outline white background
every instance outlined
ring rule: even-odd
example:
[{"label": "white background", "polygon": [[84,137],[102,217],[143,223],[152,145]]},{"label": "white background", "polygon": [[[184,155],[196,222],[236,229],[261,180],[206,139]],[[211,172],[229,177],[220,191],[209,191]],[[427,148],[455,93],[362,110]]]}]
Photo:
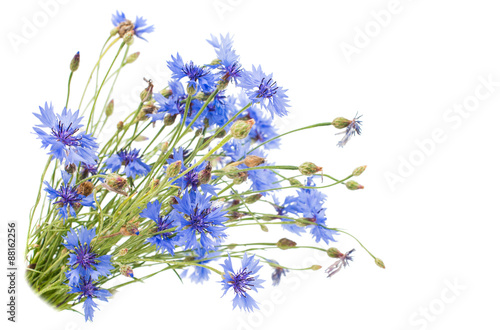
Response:
[{"label": "white background", "polygon": [[[363,115],[363,133],[341,150],[335,146],[338,139],[333,128],[322,128],[282,139],[282,149],[269,155],[272,162],[294,165],[310,160],[324,167],[325,172],[340,177],[348,174],[357,166],[367,164],[369,169],[357,180],[367,188],[353,192],[339,186],[328,191],[327,213],[330,225],[345,228],[360,238],[388,267],[384,270],[375,266],[371,258],[350,238],[339,235],[337,247],[343,251],[356,247],[353,264],[328,280],[323,271],[290,274],[278,289],[270,286],[270,270],[263,271],[268,287],[255,297],[266,306],[266,311],[250,314],[231,310],[230,297],[219,298],[222,293],[214,275],[208,285],[182,284],[170,273],[124,289],[109,303],[101,303],[93,324],[85,323],[82,316],[69,312],[57,313],[37,298],[19,276],[18,324],[8,324],[9,329],[65,330],[149,327],[185,329],[287,329],[319,328],[326,329],[498,329],[499,300],[498,233],[498,126],[500,99],[500,32],[499,8],[493,0],[458,1],[400,0],[394,7],[389,0],[331,1],[202,0],[198,1],[26,1],[1,2],[1,43],[1,197],[2,221],[19,221],[19,259],[22,254],[29,210],[33,203],[46,156],[32,130],[38,105],[52,101],[59,112],[64,105],[69,63],[76,50],[82,53],[80,69],[75,73],[70,107],[74,108],[100,48],[112,26],[109,18],[116,9],[124,11],[128,17],[143,16],[157,28],[147,43],[137,39],[131,50],[142,52],[138,61],[125,70],[113,96],[117,106],[115,122],[138,100],[137,94],[144,86],[142,77],[153,78],[159,87],[168,81],[165,59],[178,50],[184,58],[203,64],[215,58],[212,48],[204,41],[212,33],[232,33],[244,65],[261,64],[266,72],[273,72],[278,83],[288,89],[292,107],[290,119],[280,122],[281,130],[332,120],[336,116],[353,117],[357,111]],[[306,252],[284,251],[271,256],[294,267],[311,265],[311,256],[326,268],[333,260]],[[254,241],[274,241],[286,235],[276,226],[268,234],[258,231],[235,233],[235,237],[255,236]],[[2,324],[6,324],[6,284],[4,275],[0,283]],[[382,28],[371,13],[394,9]],[[497,82],[488,96],[481,79]],[[357,47],[353,56],[346,56],[340,48]],[[1,224],[2,248],[5,252],[5,223]],[[49,9],[50,17],[44,13],[44,3],[57,3]],[[25,25],[34,23],[39,26],[28,34]],[[22,44],[14,45],[11,38],[24,38]],[[363,39],[359,31],[367,29],[371,35]],[[467,111],[453,113],[466,102]],[[300,244],[311,243],[307,238],[298,238]],[[425,144],[425,155],[417,145]]]}]

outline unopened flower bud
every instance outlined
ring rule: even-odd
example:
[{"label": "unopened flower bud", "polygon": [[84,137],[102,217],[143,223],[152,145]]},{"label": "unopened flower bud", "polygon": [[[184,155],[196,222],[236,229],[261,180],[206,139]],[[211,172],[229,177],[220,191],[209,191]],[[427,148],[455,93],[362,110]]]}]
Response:
[{"label": "unopened flower bud", "polygon": [[355,168],[352,174],[354,176],[358,176],[362,174],[365,170],[367,166],[366,165],[364,166],[357,167],[356,170]]},{"label": "unopened flower bud", "polygon": [[139,235],[140,233],[138,227],[138,222],[134,222],[133,220],[131,221],[129,221],[126,225],[121,227],[120,232],[123,236],[128,236]]},{"label": "unopened flower bud", "polygon": [[265,162],[265,158],[260,157],[252,155],[247,155],[243,162],[246,166],[251,167],[255,167],[260,165]]},{"label": "unopened flower bud", "polygon": [[150,188],[153,189],[155,189],[159,184],[160,180],[158,179],[153,179],[150,184]]},{"label": "unopened flower bud", "polygon": [[166,153],[168,150],[169,145],[168,142],[163,142],[161,145],[161,151],[162,153]]},{"label": "unopened flower bud", "polygon": [[72,163],[65,166],[65,171],[70,174],[73,174],[76,170],[76,165]]},{"label": "unopened flower bud", "polygon": [[165,126],[169,126],[173,124],[174,124],[176,117],[176,115],[167,114],[167,116],[166,114],[163,121]]},{"label": "unopened flower bud", "polygon": [[301,187],[302,185],[300,181],[294,178],[292,178],[287,181],[289,182],[291,186],[297,187]]},{"label": "unopened flower bud", "polygon": [[177,161],[172,163],[167,167],[166,174],[167,178],[171,178],[177,176],[179,173],[181,169],[182,163],[181,161]]},{"label": "unopened flower bud", "polygon": [[128,45],[131,45],[133,43],[134,39],[133,40],[134,32],[132,31],[130,31],[126,33],[125,34],[123,37],[123,42]]},{"label": "unopened flower bud", "polygon": [[349,190],[353,190],[364,189],[364,186],[363,186],[356,182],[352,180],[351,180],[347,182],[346,181],[345,185]]},{"label": "unopened flower bud", "polygon": [[140,54],[140,52],[136,52],[128,56],[125,62],[128,64],[130,64],[136,61]]},{"label": "unopened flower bud", "polygon": [[127,179],[122,177],[115,173],[112,173],[107,175],[105,181],[102,185],[105,188],[110,191],[120,194],[124,196],[128,196],[128,195],[125,190],[128,188],[128,184]]},{"label": "unopened flower bud", "polygon": [[247,137],[252,127],[255,123],[255,119],[252,119],[248,120],[239,120],[234,123],[231,127],[230,129],[232,136],[236,139],[243,139]]},{"label": "unopened flower bud", "polygon": [[71,72],[75,72],[79,68],[80,58],[80,54],[81,53],[77,52],[72,59],[70,63],[70,68]]},{"label": "unopened flower bud", "polygon": [[219,59],[215,59],[208,65],[213,66],[217,66],[221,64],[221,60]]},{"label": "unopened flower bud", "polygon": [[133,141],[137,142],[141,142],[149,140],[149,138],[145,136],[141,135],[137,136]]},{"label": "unopened flower bud", "polygon": [[318,166],[311,162],[305,162],[299,166],[299,170],[301,174],[308,176],[309,176],[319,171],[322,171],[323,168]]},{"label": "unopened flower bud", "polygon": [[269,230],[267,226],[262,224],[260,226],[261,230],[265,232],[269,232]]},{"label": "unopened flower bud", "polygon": [[226,134],[227,133],[224,129],[222,130],[215,135],[214,138],[223,138]]},{"label": "unopened flower bud", "polygon": [[232,243],[234,244],[230,244],[226,247],[231,250],[232,250],[237,247],[237,244],[236,244]]},{"label": "unopened flower bud", "polygon": [[120,273],[125,276],[134,278],[134,276],[132,268],[130,265],[122,265],[120,268]]},{"label": "unopened flower bud", "polygon": [[120,256],[125,256],[128,252],[129,251],[128,248],[123,248],[125,249],[121,249],[118,254]]},{"label": "unopened flower bud", "polygon": [[335,128],[340,129],[346,128],[351,122],[352,121],[342,117],[338,117],[333,120],[332,124]]},{"label": "unopened flower bud", "polygon": [[254,194],[252,195],[251,195],[245,199],[245,203],[248,204],[252,204],[260,200],[263,195],[261,194]]},{"label": "unopened flower bud", "polygon": [[114,100],[112,99],[108,104],[105,109],[105,115],[108,117],[112,115],[114,110]]},{"label": "unopened flower bud", "polygon": [[145,102],[151,101],[153,92],[154,84],[153,86],[152,80],[147,80],[149,79],[144,78],[144,82],[145,80],[148,84],[148,85],[140,94],[140,98],[142,103],[147,103]]},{"label": "unopened flower bud", "polygon": [[239,177],[239,175],[238,175],[240,170],[235,166],[233,165],[226,165],[222,170],[224,174],[225,175],[230,179],[235,179]]},{"label": "unopened flower bud", "polygon": [[332,247],[327,250],[327,255],[332,258],[339,258],[343,256],[344,256],[344,254],[340,252],[337,248]]},{"label": "unopened flower bud", "polygon": [[173,93],[172,89],[167,88],[163,88],[165,89],[160,90],[160,94],[165,97],[167,98],[171,96]]},{"label": "unopened flower bud", "polygon": [[322,268],[322,266],[318,265],[313,265],[309,268],[314,271],[318,270]]},{"label": "unopened flower bud", "polygon": [[283,250],[286,250],[292,248],[296,246],[296,242],[293,241],[286,238],[281,238],[277,243],[277,247]]},{"label": "unopened flower bud", "polygon": [[92,192],[94,188],[94,186],[91,181],[84,181],[78,186],[77,191],[80,194],[85,196],[89,196]]},{"label": "unopened flower bud", "polygon": [[208,184],[211,178],[211,174],[212,166],[210,162],[207,162],[207,164],[205,168],[201,171],[200,171],[198,175],[198,179],[200,184]]},{"label": "unopened flower bud", "polygon": [[192,96],[196,93],[197,89],[196,91],[196,86],[194,84],[190,84],[188,81],[188,85],[186,89],[187,93],[190,96]]},{"label": "unopened flower bud", "polygon": [[233,180],[233,184],[238,185],[243,183],[247,181],[248,177],[248,173],[247,171],[243,171],[238,173],[238,177],[234,178]]},{"label": "unopened flower bud", "polygon": [[117,124],[117,130],[119,131],[123,129],[124,125],[123,121],[119,121]]},{"label": "unopened flower bud", "polygon": [[380,267],[381,268],[385,269],[385,265],[381,259],[375,258],[375,261],[376,265]]}]

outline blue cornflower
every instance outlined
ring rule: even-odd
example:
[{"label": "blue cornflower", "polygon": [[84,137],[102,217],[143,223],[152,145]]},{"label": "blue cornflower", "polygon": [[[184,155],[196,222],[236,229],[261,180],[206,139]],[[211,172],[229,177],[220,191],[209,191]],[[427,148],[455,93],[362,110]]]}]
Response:
[{"label": "blue cornflower", "polygon": [[227,212],[220,207],[215,206],[211,201],[211,195],[207,194],[205,195],[198,191],[193,191],[189,192],[185,192],[182,198],[175,197],[179,203],[172,206],[178,212],[173,212],[173,216],[180,221],[181,226],[186,249],[197,249],[201,252],[214,249],[227,235],[223,231],[227,228],[223,223],[227,220],[225,216]]},{"label": "blue cornflower", "polygon": [[356,115],[355,117],[349,124],[344,131],[336,134],[336,135],[341,134],[345,134],[343,138],[338,142],[337,146],[342,147],[344,147],[346,144],[353,136],[362,134],[361,133],[361,123],[363,122],[358,119],[363,115],[358,116]]},{"label": "blue cornflower", "polygon": [[67,232],[67,236],[62,238],[67,242],[62,244],[70,251],[68,259],[68,264],[70,268],[66,273],[70,286],[78,284],[81,277],[93,280],[97,280],[101,276],[106,276],[110,274],[110,270],[114,268],[111,263],[111,255],[105,255],[99,256],[93,249],[91,242],[95,235],[95,228],[89,229],[83,227],[77,231],[73,229]]},{"label": "blue cornflower", "polygon": [[76,213],[75,208],[79,208],[81,206],[88,206],[95,209],[94,198],[93,193],[87,196],[82,195],[78,191],[78,187],[74,185],[75,181],[71,182],[71,174],[64,171],[61,171],[63,182],[58,190],[52,188],[48,182],[43,181],[47,188],[43,189],[47,192],[49,200],[53,200],[54,205],[58,206],[58,212],[61,218],[67,220],[70,215],[76,218]]},{"label": "blue cornflower", "polygon": [[[326,199],[326,195],[317,189],[309,189],[305,188],[297,190],[297,196],[289,207],[288,210],[307,219],[307,220],[316,223],[313,225],[308,225],[310,232],[317,242],[323,241],[328,244],[329,241],[335,241],[333,234],[338,234],[335,231],[325,228],[327,219],[325,213],[326,209],[322,207]],[[306,186],[315,186],[311,176],[307,181]]]},{"label": "blue cornflower", "polygon": [[126,150],[122,149],[116,154],[108,158],[105,164],[105,168],[109,168],[113,172],[118,171],[124,164],[124,172],[127,177],[135,178],[137,176],[144,176],[148,174],[151,170],[150,166],[144,163],[139,155],[140,150],[136,149],[130,150]]},{"label": "blue cornflower", "polygon": [[163,120],[166,114],[169,114],[173,116],[180,114],[183,115],[185,110],[185,102],[183,102],[188,96],[185,92],[184,88],[181,82],[174,80],[169,82],[169,86],[172,94],[168,96],[168,98],[159,93],[153,94],[154,100],[158,103],[159,107],[156,113],[147,115],[152,119],[152,123],[158,120]]},{"label": "blue cornflower", "polygon": [[238,307],[247,311],[253,311],[254,308],[259,309],[257,303],[248,293],[248,291],[253,290],[257,292],[257,288],[263,288],[262,284],[264,280],[259,279],[259,275],[256,275],[258,271],[262,266],[259,266],[259,259],[255,260],[255,255],[248,257],[246,253],[245,253],[242,260],[240,269],[236,273],[233,268],[230,255],[221,266],[223,267],[224,273],[223,279],[221,282],[223,286],[224,296],[229,289],[234,289],[235,297],[233,300],[233,308]]},{"label": "blue cornflower", "polygon": [[176,58],[171,54],[171,61],[167,61],[167,66],[173,72],[172,77],[175,79],[180,80],[186,77],[188,78],[188,88],[198,91],[199,86],[205,92],[213,90],[215,86],[215,78],[208,67],[201,67],[196,65],[191,61],[188,63],[184,63],[181,56],[178,53]]},{"label": "blue cornflower", "polygon": [[233,41],[231,37],[227,34],[226,36],[220,35],[220,42],[216,36],[211,35],[211,40],[207,40],[214,48],[218,59],[217,63],[210,66],[219,69],[220,79],[224,82],[230,82],[232,81],[236,83],[239,78],[241,77],[243,69],[239,62],[239,57],[236,53],[232,48]]},{"label": "blue cornflower", "polygon": [[228,97],[224,95],[224,91],[220,91],[215,97],[214,100],[207,105],[205,118],[207,118],[210,126],[213,125],[223,126],[229,119],[232,114],[236,112],[236,107],[235,105],[236,99],[232,97]]},{"label": "blue cornflower", "polygon": [[81,170],[80,174],[82,179],[86,178],[90,175],[96,175],[97,173],[97,164],[92,164],[82,163],[81,166]]},{"label": "blue cornflower", "polygon": [[[254,119],[255,122],[250,131],[248,135],[252,141],[259,143],[259,144],[265,142],[274,138],[278,135],[277,130],[272,123],[272,119],[264,112],[259,109],[254,105],[251,105],[243,116],[246,119]],[[243,107],[249,104],[250,101],[245,93],[240,93],[238,98],[239,100],[239,105]],[[274,149],[279,148],[279,139],[275,139],[270,142],[263,145],[264,148],[269,149]]]},{"label": "blue cornflower", "polygon": [[177,221],[171,217],[171,214],[161,215],[161,203],[157,200],[152,203],[150,201],[144,210],[140,214],[140,216],[153,220],[156,224],[156,232],[159,232],[171,229],[172,231],[154,235],[145,241],[155,246],[157,250],[162,252],[166,250],[172,255],[174,255],[175,246],[179,241],[178,229],[175,228],[179,226],[178,221]]},{"label": "blue cornflower", "polygon": [[275,286],[279,285],[282,276],[286,276],[286,272],[287,274],[289,271],[289,269],[284,268],[280,266],[278,262],[274,260],[269,260],[271,266],[274,270],[272,274],[272,285]]},{"label": "blue cornflower", "polygon": [[98,288],[96,283],[95,283],[89,278],[80,278],[78,282],[72,285],[71,286],[71,290],[67,293],[72,294],[81,294],[78,296],[78,300],[85,298],[83,305],[84,312],[86,321],[90,320],[92,322],[94,314],[94,309],[97,308],[97,304],[93,299],[98,299],[107,302],[107,298],[111,297],[111,293],[107,290]]},{"label": "blue cornflower", "polygon": [[[273,206],[279,216],[287,216],[289,212],[294,213],[293,205],[296,201],[297,197],[291,196],[286,196],[284,201],[282,204],[279,200],[274,194],[273,197]],[[305,228],[299,226],[295,224],[284,223],[286,224],[282,224],[282,228],[286,230],[296,234],[300,236],[301,234],[305,232]],[[283,222],[288,222],[293,221],[286,218],[278,217]]]},{"label": "blue cornflower", "polygon": [[134,23],[127,19],[124,13],[118,11],[112,15],[112,22],[115,27],[117,27],[119,36],[122,37],[129,31],[133,31],[134,35],[141,39],[146,40],[142,35],[148,33],[154,32],[154,25],[147,26],[147,20],[142,17],[135,16],[137,17]]},{"label": "blue cornflower", "polygon": [[[33,128],[37,135],[42,142],[42,148],[50,147],[49,155],[52,155],[61,162],[68,164],[77,164],[81,162],[89,164],[94,164],[97,158],[96,153],[98,146],[96,139],[89,134],[85,134],[85,131],[80,131],[80,128],[84,126],[80,124],[83,117],[79,117],[79,111],[73,112],[64,108],[61,114],[55,114],[52,105],[45,104],[44,108],[40,107],[40,114],[32,113],[42,122]],[[50,132],[45,132],[42,128],[48,128]]]},{"label": "blue cornflower", "polygon": [[[197,284],[201,284],[208,280],[211,272],[208,268],[201,266],[192,266],[193,271],[189,277],[191,281]],[[219,258],[220,256],[220,252],[214,251],[215,252],[210,252],[200,256],[198,255],[195,256],[193,262],[196,262],[197,264],[204,265]],[[188,277],[188,269],[185,269],[181,275],[183,277]]]},{"label": "blue cornflower", "polygon": [[243,71],[240,81],[240,87],[244,88],[250,100],[254,103],[260,103],[261,107],[265,107],[271,114],[273,118],[275,114],[281,117],[287,115],[288,112],[286,108],[289,107],[288,101],[288,97],[286,94],[286,90],[279,86],[277,84],[274,80],[272,74],[267,75],[262,71],[261,66],[256,67],[252,65],[252,71]]}]

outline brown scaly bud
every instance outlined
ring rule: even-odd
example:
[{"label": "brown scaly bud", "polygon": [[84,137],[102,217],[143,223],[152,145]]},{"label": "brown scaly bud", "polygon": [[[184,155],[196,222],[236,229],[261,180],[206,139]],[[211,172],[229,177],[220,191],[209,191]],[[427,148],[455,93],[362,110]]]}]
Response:
[{"label": "brown scaly bud", "polygon": [[125,225],[121,227],[120,232],[123,236],[128,236],[139,235],[140,233],[138,227],[139,223],[133,220],[131,220]]},{"label": "brown scaly bud", "polygon": [[72,59],[70,63],[70,68],[71,72],[75,72],[79,68],[80,60],[80,54],[81,53],[77,52]]},{"label": "brown scaly bud", "polygon": [[212,168],[211,162],[207,162],[207,164],[205,168],[201,171],[198,174],[198,179],[200,184],[208,184],[211,178],[211,174]]},{"label": "brown scaly bud", "polygon": [[176,197],[175,196],[171,196],[168,202],[168,203],[170,206],[178,204],[178,201]]},{"label": "brown scaly bud", "polygon": [[255,194],[251,195],[245,199],[245,203],[248,204],[252,204],[256,202],[261,199],[263,195],[261,194]]},{"label": "brown scaly bud", "polygon": [[114,99],[112,99],[108,104],[105,109],[105,115],[108,117],[112,115],[114,110]]},{"label": "brown scaly bud", "polygon": [[177,114],[176,115],[166,114],[163,121],[165,126],[169,126],[173,124],[174,124]]},{"label": "brown scaly bud", "polygon": [[296,246],[296,242],[293,241],[286,238],[282,238],[276,243],[277,247],[283,250],[286,250],[292,248]]},{"label": "brown scaly bud", "polygon": [[252,155],[248,155],[250,156],[246,156],[246,157],[243,162],[244,162],[245,165],[249,167],[255,167],[260,165],[265,162],[265,158],[260,157]]},{"label": "brown scaly bud", "polygon": [[352,180],[349,181],[345,183],[345,186],[348,188],[346,189],[353,190],[364,189],[364,186],[363,186],[356,182]]},{"label": "brown scaly bud", "polygon": [[120,267],[120,271],[121,275],[125,275],[123,276],[134,278],[133,270],[131,266],[129,265],[123,265]]},{"label": "brown scaly bud", "polygon": [[136,52],[128,56],[125,62],[128,64],[130,64],[136,61],[140,54],[140,52]]},{"label": "brown scaly bud", "polygon": [[332,124],[335,128],[340,129],[346,128],[351,122],[352,121],[342,117],[336,117],[332,122]]},{"label": "brown scaly bud", "polygon": [[119,23],[120,24],[116,27],[118,35],[122,38],[124,37],[126,33],[131,32],[133,33],[134,29],[134,25],[130,20],[126,20]]},{"label": "brown scaly bud", "polygon": [[111,173],[106,176],[105,182],[101,184],[104,188],[110,191],[120,194],[124,196],[128,196],[126,189],[128,188],[128,184],[127,179],[122,177],[115,173]]},{"label": "brown scaly bud", "polygon": [[123,248],[125,249],[121,249],[118,254],[118,256],[125,256],[128,252],[129,251],[128,248]]},{"label": "brown scaly bud", "polygon": [[312,175],[320,171],[322,171],[323,168],[318,166],[311,162],[305,162],[299,166],[299,170],[301,174],[308,176]]},{"label": "brown scaly bud", "polygon": [[233,212],[228,215],[229,222],[230,221],[234,221],[239,219],[243,217],[246,214],[239,212]]},{"label": "brown scaly bud", "polygon": [[354,176],[359,176],[364,172],[367,167],[366,165],[364,166],[357,167],[356,170],[355,168],[352,174]]},{"label": "brown scaly bud", "polygon": [[249,176],[247,171],[243,171],[245,172],[239,172],[237,177],[234,180],[233,178],[233,182],[236,186],[237,185],[241,184],[247,181],[248,177]]},{"label": "brown scaly bud", "polygon": [[230,129],[232,136],[236,139],[243,139],[247,137],[252,127],[255,123],[255,119],[252,119],[248,120],[239,120],[234,123],[231,127]]},{"label": "brown scaly bud", "polygon": [[156,189],[154,188],[158,187],[160,180],[158,179],[153,179],[150,184],[150,188],[152,189]]},{"label": "brown scaly bud", "polygon": [[117,130],[120,131],[122,130],[124,126],[124,122],[123,121],[119,121],[117,124]]},{"label": "brown scaly bud", "polygon": [[77,191],[80,194],[85,196],[89,196],[92,192],[94,188],[94,186],[91,181],[84,181],[78,186]]},{"label": "brown scaly bud", "polygon": [[179,173],[181,169],[182,163],[181,161],[177,161],[172,163],[167,167],[166,174],[167,178],[171,178],[177,176]]},{"label": "brown scaly bud", "polygon": [[230,179],[235,179],[239,177],[239,173],[240,171],[236,166],[229,164],[222,169],[222,172]]},{"label": "brown scaly bud", "polygon": [[76,165],[72,163],[65,166],[65,171],[70,174],[73,174],[76,170]]}]

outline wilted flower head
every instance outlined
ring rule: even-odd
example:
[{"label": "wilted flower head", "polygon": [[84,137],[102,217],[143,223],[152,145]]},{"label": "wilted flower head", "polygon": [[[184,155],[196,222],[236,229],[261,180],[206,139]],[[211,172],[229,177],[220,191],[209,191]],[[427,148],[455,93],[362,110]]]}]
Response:
[{"label": "wilted flower head", "polygon": [[340,253],[341,254],[337,256],[338,260],[333,264],[326,269],[325,272],[328,273],[328,278],[332,276],[338,272],[344,267],[344,268],[350,264],[348,262],[353,260],[352,256],[351,255],[355,250],[356,249],[352,249],[344,254]]},{"label": "wilted flower head", "polygon": [[112,22],[114,26],[115,26],[120,37],[122,37],[127,33],[131,31],[136,36],[141,39],[146,40],[143,36],[143,34],[150,33],[154,31],[154,25],[147,26],[147,20],[142,17],[135,16],[137,17],[134,23],[127,19],[124,13],[118,11],[112,15]]},{"label": "wilted flower head", "polygon": [[358,116],[356,115],[354,119],[350,121],[345,130],[336,134],[344,134],[344,137],[339,141],[337,145],[341,147],[345,146],[346,144],[353,136],[362,134],[361,133],[361,123],[363,122],[358,119],[363,115]]}]

